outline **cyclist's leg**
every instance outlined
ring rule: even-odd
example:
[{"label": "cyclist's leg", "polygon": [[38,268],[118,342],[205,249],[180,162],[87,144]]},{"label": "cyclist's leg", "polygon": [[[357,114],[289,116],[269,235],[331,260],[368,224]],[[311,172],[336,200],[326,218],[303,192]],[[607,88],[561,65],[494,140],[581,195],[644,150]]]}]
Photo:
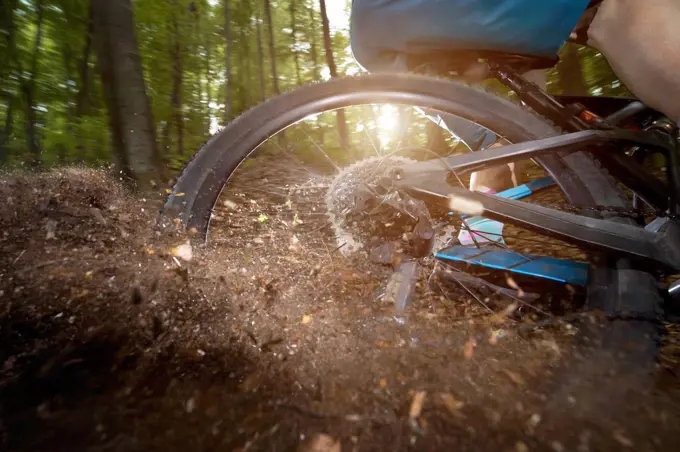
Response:
[{"label": "cyclist's leg", "polygon": [[604,0],[593,20],[588,31],[589,43],[600,50],[605,56],[619,78],[641,101],[662,112],[675,121],[680,121],[680,38],[680,2],[676,0],[657,0],[644,2],[639,0]]},{"label": "cyclist's leg", "polygon": [[[470,121],[451,115],[442,115],[441,120],[438,124],[464,143],[471,151],[478,151],[490,147],[497,146],[498,137],[492,132]],[[517,180],[517,176],[512,174],[512,168],[508,165],[502,165],[479,172],[476,172],[471,175],[470,184],[470,190],[490,193],[494,193],[513,186],[513,179]]]},{"label": "cyclist's leg", "polygon": [[[474,191],[497,192],[519,185],[520,175],[525,167],[524,161],[492,168],[471,174],[469,189]],[[484,128],[465,120],[453,116],[442,118],[449,129],[453,129],[456,135],[464,141],[472,151],[499,146],[498,137]],[[544,90],[547,85],[547,70],[534,70],[523,75],[526,79],[536,84]]]}]

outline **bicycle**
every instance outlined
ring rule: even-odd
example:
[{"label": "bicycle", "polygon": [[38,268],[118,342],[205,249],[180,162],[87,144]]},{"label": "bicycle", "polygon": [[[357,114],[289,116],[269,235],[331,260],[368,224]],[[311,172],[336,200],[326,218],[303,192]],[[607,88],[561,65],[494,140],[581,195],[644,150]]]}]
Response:
[{"label": "bicycle", "polygon": [[[387,204],[412,220],[411,257],[478,265],[517,274],[528,274],[585,288],[590,306],[600,309],[613,321],[613,341],[627,340],[637,344],[639,352],[631,352],[635,368],[646,368],[655,353],[665,298],[658,285],[665,276],[680,272],[680,163],[677,150],[678,128],[670,120],[634,99],[551,96],[523,78],[521,72],[554,66],[555,61],[493,52],[461,52],[451,55],[427,55],[409,65],[415,68],[426,65],[444,78],[415,74],[370,75],[338,79],[304,87],[264,102],[231,122],[195,155],[178,179],[164,207],[163,216],[184,231],[191,229],[200,239],[207,240],[212,212],[225,185],[239,165],[269,138],[309,116],[362,104],[385,103],[411,105],[458,116],[490,129],[512,144],[421,161],[393,158],[364,170],[372,178],[369,189],[345,198],[343,206],[365,211]],[[533,230],[594,252],[598,258],[589,264],[526,255],[506,249],[495,240],[471,247],[437,245],[432,210],[438,210],[450,215],[452,195],[474,206],[470,212],[462,212],[463,229],[467,228],[464,215],[476,215]],[[532,159],[547,173],[548,178],[502,197],[467,190],[461,180],[464,174],[523,159]],[[450,79],[450,75],[462,74],[481,60],[492,77],[511,90],[520,102],[514,102]],[[555,183],[571,205],[567,211],[533,204],[518,200],[543,186]],[[642,161],[653,153],[661,153],[667,160],[666,182],[642,165]],[[623,185],[632,195],[632,202],[619,186]],[[668,288],[668,295],[677,293],[677,285]]]}]

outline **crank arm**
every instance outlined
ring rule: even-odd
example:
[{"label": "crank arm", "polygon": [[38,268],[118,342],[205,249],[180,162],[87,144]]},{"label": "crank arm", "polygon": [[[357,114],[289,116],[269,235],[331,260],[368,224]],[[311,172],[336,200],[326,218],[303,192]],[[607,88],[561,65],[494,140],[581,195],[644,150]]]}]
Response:
[{"label": "crank arm", "polygon": [[548,235],[552,235],[573,243],[602,249],[657,263],[662,266],[676,271],[680,270],[680,234],[675,223],[671,222],[662,231],[657,233],[635,226],[582,216],[519,201],[506,199],[467,190],[462,188],[450,188],[448,193],[482,204],[485,217],[516,224]]}]

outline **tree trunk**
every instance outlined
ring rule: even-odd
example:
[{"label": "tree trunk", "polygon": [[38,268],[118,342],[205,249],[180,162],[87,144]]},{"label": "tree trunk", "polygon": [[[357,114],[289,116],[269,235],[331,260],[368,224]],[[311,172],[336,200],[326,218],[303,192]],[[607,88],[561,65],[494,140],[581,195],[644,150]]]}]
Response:
[{"label": "tree trunk", "polygon": [[108,108],[114,154],[116,161],[125,173],[136,180],[138,187],[142,189],[148,188],[163,175],[163,169],[155,138],[154,124],[145,86],[135,29],[131,0],[93,0],[93,17],[94,21],[93,36],[104,95]]},{"label": "tree trunk", "polygon": [[268,33],[268,42],[270,61],[270,66],[273,86],[274,94],[279,96],[280,92],[278,77],[276,59],[275,43],[272,17],[270,4],[270,0],[264,0],[264,10],[267,23]]},{"label": "tree trunk", "polygon": [[206,53],[205,64],[205,77],[207,104],[207,130],[210,135],[210,129],[212,117],[212,109],[211,105],[212,101],[212,84],[211,61],[211,42],[209,38],[210,37],[206,37],[205,49]]},{"label": "tree trunk", "polygon": [[183,72],[183,59],[181,43],[181,39],[177,14],[179,9],[177,2],[175,2],[175,12],[173,16],[173,36],[174,42],[171,52],[173,80],[171,98],[172,120],[176,130],[177,148],[178,155],[184,155],[183,130],[183,116],[182,112],[183,104],[182,98]]},{"label": "tree trunk", "polygon": [[[78,90],[76,94],[75,108],[69,108],[68,113],[68,118],[67,135],[71,137],[74,133],[74,126],[79,125],[82,121],[89,109],[90,79],[89,63],[92,50],[92,29],[93,25],[92,16],[92,6],[90,2],[85,34],[85,44],[83,48],[81,57],[78,63]],[[85,159],[85,146],[83,142],[80,130],[76,130],[75,135],[77,157],[80,161]],[[61,145],[58,150],[58,159],[59,163],[64,163],[66,159],[66,149]]]},{"label": "tree trunk", "polygon": [[26,138],[31,158],[31,164],[34,166],[40,166],[42,162],[40,145],[36,125],[37,119],[35,105],[35,95],[39,55],[42,41],[43,19],[43,0],[38,0],[37,4],[36,31],[31,63],[31,67],[29,79],[23,81],[21,87],[25,102],[25,128]]},{"label": "tree trunk", "polygon": [[[200,115],[201,121],[200,133],[203,138],[208,136],[205,118],[207,117],[203,100],[203,82],[204,78],[200,66],[194,71],[188,71],[192,74],[197,75],[194,79],[195,87],[195,96],[192,96],[193,103],[191,107],[193,111]],[[188,11],[193,17],[193,32],[194,38],[192,55],[202,55],[202,50],[204,49],[203,34],[200,9],[203,5],[198,6],[192,1],[189,5]]]},{"label": "tree trunk", "polygon": [[[317,33],[318,28],[315,11],[313,3],[308,8],[310,24],[309,29],[309,34],[308,38],[310,43],[310,51],[312,62],[312,75],[313,81],[321,81]],[[323,146],[325,137],[325,133],[324,128],[321,124],[319,119],[317,117],[318,142]]]},{"label": "tree trunk", "polygon": [[265,66],[264,57],[261,20],[258,17],[256,26],[258,49],[259,69],[258,67],[259,73],[260,95],[260,101],[264,101],[266,97],[265,77],[264,72],[264,64]]},{"label": "tree trunk", "polygon": [[85,45],[84,46],[79,68],[79,76],[80,84],[76,99],[76,117],[80,118],[87,113],[88,108],[90,81],[89,65],[92,48],[92,43],[93,21],[92,15],[93,13],[92,4],[90,3]]},{"label": "tree trunk", "polygon": [[0,164],[6,162],[9,153],[8,146],[12,133],[13,125],[13,110],[14,96],[5,80],[8,74],[12,71],[14,64],[16,31],[14,21],[14,10],[16,7],[17,0],[10,0],[0,7],[0,29],[6,31],[5,38],[5,43],[7,51],[4,63],[0,67],[0,93],[7,107],[5,111],[4,126],[0,133]]},{"label": "tree trunk", "polygon": [[321,77],[320,76],[319,66],[318,51],[317,36],[316,32],[317,28],[316,23],[316,17],[315,13],[314,8],[310,6],[309,8],[310,24],[310,41],[311,49],[310,49],[313,67],[313,77],[314,81],[319,81]]},{"label": "tree trunk", "polygon": [[8,143],[12,135],[13,121],[13,103],[11,98],[9,98],[5,117],[5,123],[2,131],[0,131],[0,164],[5,163],[7,160],[9,153],[9,148]]},{"label": "tree trunk", "polygon": [[567,44],[561,56],[561,60],[558,68],[560,87],[563,95],[580,96],[586,96],[588,91],[584,77],[582,63],[578,50],[578,46],[574,44]]},{"label": "tree trunk", "polygon": [[225,16],[225,21],[224,30],[226,46],[226,97],[224,121],[225,125],[231,120],[233,107],[233,91],[232,68],[232,64],[233,42],[231,34],[231,21],[229,0],[224,0]]},{"label": "tree trunk", "polygon": [[[250,44],[248,37],[248,29],[241,27],[239,35],[240,37],[241,47],[239,63],[240,63],[241,85],[243,87],[249,86],[251,82],[251,67],[250,63],[251,59]],[[243,108],[246,109],[250,106],[252,101],[250,89],[241,89],[243,100]]]},{"label": "tree trunk", "polygon": [[14,19],[14,11],[17,5],[17,0],[5,0],[0,7],[0,39],[4,40],[7,53],[2,65],[0,65],[0,87],[4,86],[5,78],[12,69],[15,50],[15,41],[16,33]]},{"label": "tree trunk", "polygon": [[290,9],[291,19],[291,23],[292,51],[294,59],[296,74],[296,80],[298,86],[302,85],[301,71],[300,64],[299,54],[297,50],[297,35],[296,4],[296,0],[291,0]]},{"label": "tree trunk", "polygon": [[[320,0],[320,5],[323,30],[324,46],[327,64],[332,78],[338,78],[337,67],[334,58],[331,39],[329,22],[327,14],[325,0]],[[348,152],[350,145],[344,109],[339,109],[336,113],[336,117],[341,146]]]}]

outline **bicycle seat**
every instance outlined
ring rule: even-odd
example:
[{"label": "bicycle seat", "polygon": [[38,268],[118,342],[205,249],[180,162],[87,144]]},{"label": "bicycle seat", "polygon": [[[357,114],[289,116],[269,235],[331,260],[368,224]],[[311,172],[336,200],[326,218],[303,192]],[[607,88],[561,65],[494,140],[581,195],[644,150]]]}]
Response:
[{"label": "bicycle seat", "polygon": [[483,61],[491,64],[510,67],[519,72],[524,72],[537,69],[545,69],[555,66],[559,60],[557,57],[553,58],[485,50],[462,50],[460,51],[441,51],[424,54],[409,54],[406,59],[409,71],[418,72],[427,72],[437,74],[462,74],[474,65]]}]

